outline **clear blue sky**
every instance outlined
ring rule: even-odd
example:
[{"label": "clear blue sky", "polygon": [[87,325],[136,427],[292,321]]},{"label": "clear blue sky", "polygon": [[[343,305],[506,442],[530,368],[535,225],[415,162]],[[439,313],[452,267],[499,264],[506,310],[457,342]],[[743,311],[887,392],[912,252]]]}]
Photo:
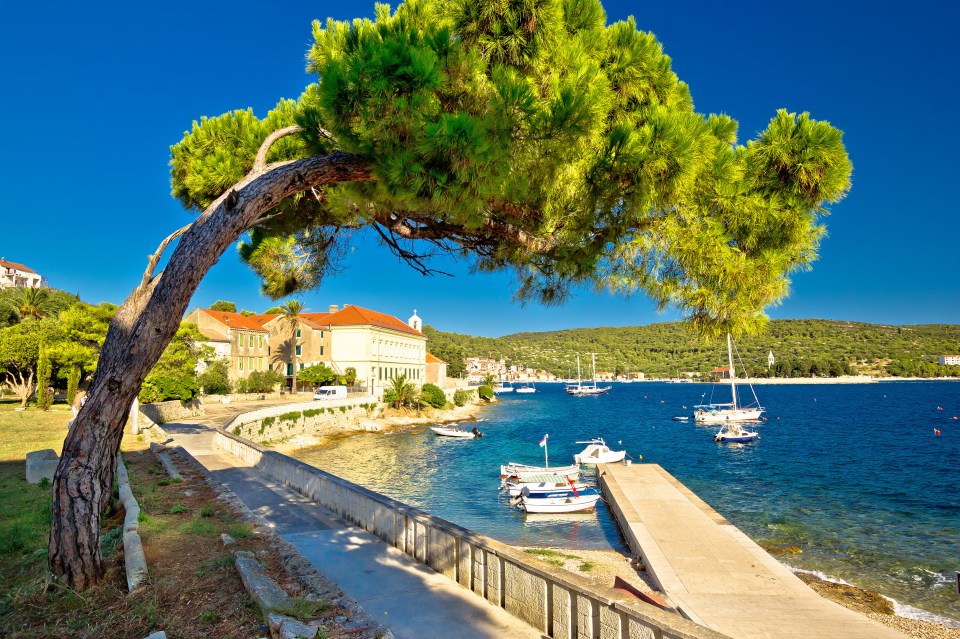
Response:
[{"label": "clear blue sky", "polygon": [[[282,97],[296,98],[311,78],[303,71],[312,18],[372,16],[373,2],[172,2],[157,3],[9,3],[4,10],[2,118],[5,127],[0,165],[0,256],[38,269],[54,287],[79,293],[86,302],[122,301],[141,276],[147,256],[164,236],[192,219],[169,195],[169,149],[195,119],[249,106],[261,117]],[[778,108],[807,112],[842,129],[854,164],[853,189],[827,220],[829,234],[813,272],[795,274],[791,298],[769,313],[777,318],[830,318],[893,324],[960,322],[959,218],[958,213],[960,54],[955,39],[960,11],[952,2],[842,2],[815,0],[799,4],[766,2],[605,3],[609,22],[634,14],[640,27],[658,35],[678,74],[691,88],[698,112],[723,112],[739,120],[741,143],[763,129]],[[465,265],[447,265],[457,276],[425,278],[402,266],[372,239],[360,237],[343,274],[303,297],[309,308],[322,311],[329,304],[355,303],[406,318],[415,307],[425,322],[444,330],[486,335],[578,327],[634,325],[677,319],[673,312],[658,314],[646,298],[622,299],[582,290],[563,308],[522,307],[512,302],[513,284],[507,275],[471,275]],[[201,284],[191,306],[225,299],[259,312],[273,304],[259,295],[257,278],[229,250]]]}]

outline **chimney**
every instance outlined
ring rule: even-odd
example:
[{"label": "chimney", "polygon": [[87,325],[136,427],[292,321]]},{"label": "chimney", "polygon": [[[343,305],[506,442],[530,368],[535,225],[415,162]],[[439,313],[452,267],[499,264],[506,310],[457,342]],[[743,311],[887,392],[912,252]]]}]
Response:
[{"label": "chimney", "polygon": [[338,312],[338,305],[329,305],[329,313],[333,314],[334,313]]}]

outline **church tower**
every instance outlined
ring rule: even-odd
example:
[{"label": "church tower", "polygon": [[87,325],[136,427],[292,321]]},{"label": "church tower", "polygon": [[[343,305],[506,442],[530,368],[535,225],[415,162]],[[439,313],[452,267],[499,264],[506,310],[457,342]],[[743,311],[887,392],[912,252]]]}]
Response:
[{"label": "church tower", "polygon": [[413,314],[408,320],[408,325],[415,330],[422,333],[422,320],[418,316],[415,308]]}]

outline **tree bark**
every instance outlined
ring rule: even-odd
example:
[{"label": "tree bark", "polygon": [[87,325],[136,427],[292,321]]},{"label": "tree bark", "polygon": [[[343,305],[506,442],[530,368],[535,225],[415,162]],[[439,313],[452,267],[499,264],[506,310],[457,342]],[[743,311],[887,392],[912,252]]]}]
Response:
[{"label": "tree bark", "polygon": [[140,284],[122,305],[111,322],[88,397],[69,430],[53,483],[52,525],[47,556],[51,571],[75,589],[85,589],[101,581],[105,569],[100,551],[99,519],[107,504],[112,486],[116,458],[128,413],[146,375],[152,369],[177,330],[190,299],[201,280],[228,247],[264,214],[284,199],[299,192],[332,183],[372,179],[366,159],[339,151],[329,155],[258,168],[212,203],[183,234],[163,273]]}]

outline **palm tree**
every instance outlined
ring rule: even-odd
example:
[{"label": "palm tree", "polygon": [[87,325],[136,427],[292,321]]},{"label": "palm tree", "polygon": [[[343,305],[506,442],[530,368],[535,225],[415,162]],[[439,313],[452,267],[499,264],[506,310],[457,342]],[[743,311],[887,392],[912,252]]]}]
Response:
[{"label": "palm tree", "polygon": [[390,379],[391,383],[385,394],[390,394],[395,408],[399,408],[406,405],[411,405],[417,400],[417,386],[412,382],[406,380],[406,376],[401,374]]},{"label": "palm tree", "polygon": [[299,326],[299,315],[307,310],[302,302],[298,300],[290,300],[278,308],[281,319],[281,323],[291,331],[291,337],[292,345],[290,350],[292,362],[292,392],[297,393],[296,379],[297,371],[297,354],[296,350],[297,342],[297,333]]},{"label": "palm tree", "polygon": [[16,301],[21,318],[22,319],[30,318],[39,320],[48,315],[50,311],[50,302],[49,293],[41,287],[21,289],[20,293]]}]

